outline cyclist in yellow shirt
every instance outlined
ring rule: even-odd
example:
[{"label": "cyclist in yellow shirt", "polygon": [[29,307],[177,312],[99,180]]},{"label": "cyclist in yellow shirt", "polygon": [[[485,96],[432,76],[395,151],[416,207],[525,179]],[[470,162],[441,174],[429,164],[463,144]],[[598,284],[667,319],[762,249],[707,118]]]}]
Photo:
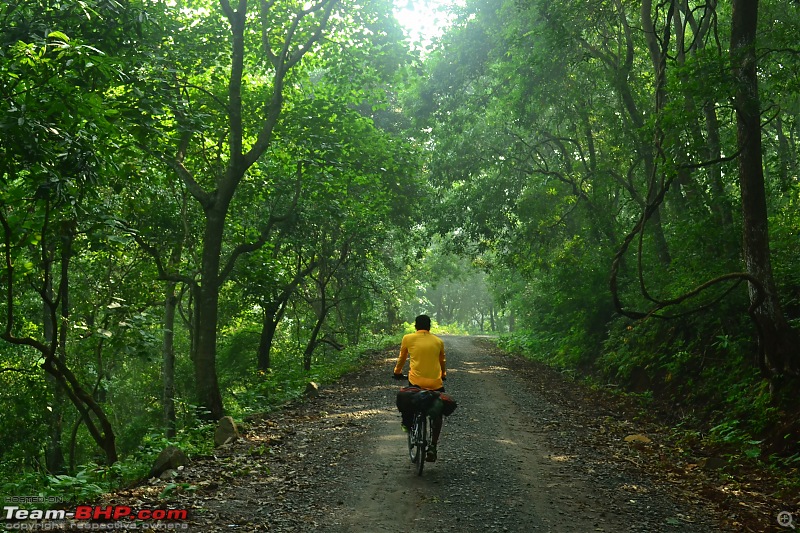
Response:
[{"label": "cyclist in yellow shirt", "polygon": [[[446,362],[443,341],[438,337],[430,333],[431,323],[430,317],[426,315],[418,315],[415,320],[415,333],[408,334],[403,337],[399,356],[394,369],[394,379],[403,379],[402,372],[406,359],[409,359],[409,370],[408,377],[409,385],[429,390],[444,392],[443,382],[446,378]],[[427,452],[426,461],[435,461],[437,457],[437,445],[442,426],[442,414],[432,418],[432,443]],[[404,412],[402,425],[405,432],[411,426],[411,420],[406,420],[407,416]]]}]

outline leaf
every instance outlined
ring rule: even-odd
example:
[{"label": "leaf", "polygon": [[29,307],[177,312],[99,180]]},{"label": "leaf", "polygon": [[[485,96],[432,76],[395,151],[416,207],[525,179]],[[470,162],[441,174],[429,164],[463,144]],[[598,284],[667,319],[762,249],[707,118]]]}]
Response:
[{"label": "leaf", "polygon": [[161,493],[160,492],[159,498],[164,498],[169,496],[178,486],[176,483],[168,483],[164,488]]},{"label": "leaf", "polygon": [[55,39],[57,39],[69,43],[70,39],[67,35],[60,31],[53,31],[48,34],[48,38]]}]

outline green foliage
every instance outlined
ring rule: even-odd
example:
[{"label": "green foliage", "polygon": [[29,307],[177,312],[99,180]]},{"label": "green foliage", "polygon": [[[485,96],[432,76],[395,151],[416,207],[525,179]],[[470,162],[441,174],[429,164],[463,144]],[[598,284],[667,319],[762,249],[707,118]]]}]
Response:
[{"label": "green foliage", "polygon": [[316,357],[311,371],[305,371],[296,353],[279,351],[274,357],[273,367],[265,372],[251,372],[236,376],[236,382],[226,388],[229,398],[227,402],[234,417],[243,417],[253,413],[270,411],[302,397],[308,383],[312,381],[321,384],[334,382],[341,377],[360,368],[368,354],[383,350],[399,342],[397,335],[365,335],[359,345],[346,347],[342,350],[321,350]]},{"label": "green foliage", "polygon": [[195,486],[188,483],[167,483],[162,491],[159,495],[159,499],[164,499],[168,498],[177,492],[182,491],[191,492],[197,489]]},{"label": "green foliage", "polygon": [[[35,464],[38,459],[38,451],[45,446],[48,423],[47,416],[48,406],[52,407],[52,400],[43,376],[37,370],[37,365],[40,361],[39,354],[29,349],[16,347],[0,350],[0,368],[9,369],[0,373],[0,408],[4,414],[0,419],[0,448],[2,452],[0,459],[0,477],[6,472],[14,472]],[[20,420],[25,420],[25,424],[20,424]],[[14,367],[19,371],[11,371]]]},{"label": "green foliage", "polygon": [[[447,324],[441,324],[432,319],[431,324],[431,333],[438,335],[470,335],[469,331],[457,323]],[[416,331],[414,322],[404,322],[402,325],[402,333],[405,334],[413,333]]]},{"label": "green foliage", "polygon": [[[689,2],[683,27],[705,32],[688,17],[712,21],[707,38],[671,39],[664,69],[666,98],[656,99],[656,75],[637,6],[621,3],[468,0],[457,7],[454,25],[422,63],[404,45],[389,2],[339,3],[322,39],[313,39],[320,16],[299,16],[300,3],[275,1],[263,16],[246,18],[240,93],[231,54],[233,40],[229,22],[215,1],[180,11],[164,2],[42,2],[34,0],[0,12],[0,279],[14,289],[0,301],[4,337],[42,343],[37,350],[3,341],[0,351],[0,451],[0,481],[9,492],[61,491],[86,500],[123,479],[135,479],[162,448],[173,442],[193,454],[209,451],[211,427],[200,420],[195,368],[198,320],[216,319],[216,367],[224,402],[236,417],[273,408],[301,395],[308,381],[332,381],[361,364],[363,349],[382,349],[383,336],[423,309],[434,317],[436,333],[508,332],[501,345],[566,369],[578,368],[690,410],[715,444],[740,446],[750,456],[780,416],[750,359],[754,349],[745,288],[720,285],[667,310],[675,315],[709,305],[706,311],[664,321],[631,322],[615,315],[607,281],[611,260],[665,179],[673,181],[657,213],[620,261],[617,292],[625,309],[638,310],[683,294],[709,278],[740,269],[737,162],[725,160],[737,151],[727,50],[729,7]],[[800,325],[800,267],[795,259],[799,227],[798,138],[798,12],[770,2],[762,6],[759,59],[771,245],[776,285],[790,323]],[[96,450],[79,416],[41,371],[42,354],[54,339],[75,377],[112,422],[123,459],[110,468],[95,466]],[[164,346],[163,304],[168,283],[174,284],[177,313],[174,336],[177,436],[163,438],[161,368]],[[51,433],[82,467],[62,466],[67,475],[42,475]],[[220,223],[219,268],[208,267],[203,257],[218,244],[204,238],[210,223]],[[256,371],[265,325],[274,325],[269,370]],[[265,49],[304,52],[281,74]],[[212,286],[220,305],[198,312],[204,288]],[[49,333],[48,297],[66,304],[51,306],[63,336]],[[229,193],[221,223],[209,206]],[[295,21],[294,43],[282,42]],[[257,158],[243,157],[258,144]]]},{"label": "green foliage", "polygon": [[91,501],[108,490],[108,486],[103,487],[98,483],[103,471],[98,469],[97,465],[89,465],[84,467],[73,476],[62,475],[50,476],[48,485],[48,489],[52,491],[51,495],[61,495],[66,501],[75,502],[80,502]]},{"label": "green foliage", "polygon": [[125,462],[110,468],[90,463],[81,467],[74,475],[56,475],[34,472],[27,472],[1,484],[0,489],[6,494],[35,494],[43,498],[43,503],[31,504],[35,506],[66,503],[81,503],[93,501],[99,496],[117,487],[124,481],[130,482],[137,477],[130,477],[131,463]]},{"label": "green foliage", "polygon": [[[417,87],[417,119],[431,132],[431,177],[442,207],[429,223],[433,231],[446,235],[458,252],[491,263],[490,290],[508,312],[511,333],[500,338],[502,346],[565,369],[578,369],[671,405],[718,441],[735,445],[751,456],[780,418],[753,361],[756,332],[746,312],[750,303],[744,286],[728,282],[714,284],[686,299],[682,297],[711,278],[743,270],[739,245],[742,224],[736,162],[722,156],[737,151],[736,119],[726,111],[733,91],[728,52],[698,34],[708,30],[690,22],[685,36],[658,10],[651,29],[637,7],[624,3],[492,2],[473,0],[461,7],[458,18],[427,62],[427,78]],[[796,240],[798,219],[797,150],[790,140],[798,134],[797,80],[784,65],[799,61],[786,31],[800,24],[796,11],[778,18],[771,3],[759,30],[759,66],[764,100],[775,112],[763,121],[772,261],[784,311],[791,324],[798,324]],[[676,15],[688,21],[695,17],[717,17],[710,27],[717,44],[729,41],[730,9],[689,2]],[[667,179],[671,186],[641,232],[632,231]],[[653,317],[635,322],[617,315],[612,297],[625,312],[657,309],[667,320]],[[646,36],[668,30],[671,39],[648,47]],[[656,68],[652,54],[659,45],[669,45],[663,64]],[[607,279],[617,253],[617,265],[612,296]],[[619,246],[629,233],[633,238],[624,254]],[[663,93],[656,94],[656,83],[663,74]]]},{"label": "green foliage", "polygon": [[559,349],[558,337],[555,335],[549,335],[541,332],[525,331],[518,331],[511,334],[501,335],[498,341],[499,347],[510,352],[523,355],[531,359],[546,362],[557,366],[557,362],[553,360],[550,354]]},{"label": "green foliage", "polygon": [[400,310],[403,316],[412,317],[425,311],[441,327],[447,327],[449,332],[481,333],[501,331],[507,326],[502,316],[502,306],[496,303],[496,299],[490,290],[490,285],[487,280],[488,257],[482,256],[471,261],[453,251],[459,246],[451,236],[442,237],[434,235],[427,247],[419,252],[416,258],[407,269],[408,275],[414,278],[416,298],[407,300]]},{"label": "green foliage", "polygon": [[[47,3],[34,1],[0,12],[0,214],[2,218],[2,281],[14,280],[14,292],[3,293],[2,316],[15,318],[5,334],[49,346],[47,297],[64,302],[59,351],[86,392],[111,421],[122,460],[109,469],[93,466],[97,452],[79,415],[41,372],[41,352],[2,342],[0,407],[9,414],[0,424],[2,482],[41,488],[53,484],[86,499],[116,479],[133,477],[165,444],[175,443],[192,453],[208,451],[210,427],[200,421],[193,361],[199,287],[207,286],[203,272],[205,202],[196,200],[201,187],[216,197],[232,151],[223,145],[231,140],[231,31],[216,2],[195,10],[176,10],[162,3],[118,2]],[[321,38],[297,47],[315,35],[320,16],[301,17],[288,50],[306,53],[283,79],[277,77],[258,28],[249,24],[244,36],[241,137],[244,152],[265,136],[272,142],[244,174],[231,202],[220,256],[232,282],[219,285],[219,382],[234,414],[266,409],[297,397],[308,380],[329,381],[360,364],[359,346],[374,342],[369,332],[392,330],[385,310],[396,307],[399,289],[390,278],[402,269],[400,255],[424,206],[419,154],[398,106],[395,88],[409,74],[410,57],[388,2],[376,1],[351,9],[342,4]],[[164,349],[164,288],[174,282],[178,315],[174,326],[176,438],[157,437],[162,425],[161,363]],[[271,371],[257,375],[255,362],[264,311],[285,295],[283,315],[275,315],[278,325]],[[276,52],[284,47],[280,29],[288,30],[302,5],[277,1],[269,12],[270,42]],[[56,444],[76,464],[55,465],[65,475],[41,477],[53,433],[62,437]],[[282,114],[268,119],[263,103],[275,101]],[[309,346],[311,371],[303,370],[303,345]],[[310,333],[320,323],[319,338]],[[277,83],[284,89],[274,100]]]}]

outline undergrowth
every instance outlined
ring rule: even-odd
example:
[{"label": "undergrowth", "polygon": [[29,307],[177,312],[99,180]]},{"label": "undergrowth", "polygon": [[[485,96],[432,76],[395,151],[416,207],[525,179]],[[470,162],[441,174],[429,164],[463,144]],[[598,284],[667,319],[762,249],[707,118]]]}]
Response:
[{"label": "undergrowth", "polygon": [[[32,503],[18,503],[21,508],[59,507],[67,503],[91,502],[101,495],[146,478],[155,459],[162,450],[170,445],[178,447],[190,456],[205,455],[213,452],[213,436],[215,425],[204,421],[197,406],[183,405],[181,411],[192,415],[184,415],[180,421],[180,426],[174,438],[168,438],[157,428],[144,431],[137,446],[127,453],[122,453],[119,461],[109,467],[91,461],[77,467],[68,474],[50,474],[43,467],[31,466],[23,470],[0,469],[0,492],[7,495],[37,499]],[[366,363],[369,354],[399,343],[399,336],[386,336],[370,337],[359,345],[341,350],[318,350],[311,372],[305,372],[297,362],[297,357],[278,358],[272,370],[265,373],[249,372],[235,377],[232,381],[239,384],[225,389],[225,401],[230,415],[239,420],[252,413],[270,411],[302,396],[308,382],[329,383]],[[225,353],[219,360],[224,361]]]}]

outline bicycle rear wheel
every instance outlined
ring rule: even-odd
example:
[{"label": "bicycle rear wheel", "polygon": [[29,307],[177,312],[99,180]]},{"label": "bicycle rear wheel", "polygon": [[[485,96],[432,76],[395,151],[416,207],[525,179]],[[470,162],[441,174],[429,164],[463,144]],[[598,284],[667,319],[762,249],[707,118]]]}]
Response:
[{"label": "bicycle rear wheel", "polygon": [[419,420],[417,425],[418,429],[418,432],[416,436],[416,462],[417,474],[421,476],[423,471],[426,460],[426,450],[428,442],[428,435],[429,431],[428,422],[428,417],[423,414],[419,416]]},{"label": "bicycle rear wheel", "polygon": [[408,439],[409,456],[412,463],[418,464],[420,461],[424,462],[425,445],[424,447],[426,427],[426,417],[419,413],[415,414],[411,428],[407,435]]},{"label": "bicycle rear wheel", "polygon": [[411,427],[407,433],[408,445],[409,456],[412,463],[416,463],[418,457],[417,438],[418,428],[417,430],[418,422],[418,418],[415,414]]}]

